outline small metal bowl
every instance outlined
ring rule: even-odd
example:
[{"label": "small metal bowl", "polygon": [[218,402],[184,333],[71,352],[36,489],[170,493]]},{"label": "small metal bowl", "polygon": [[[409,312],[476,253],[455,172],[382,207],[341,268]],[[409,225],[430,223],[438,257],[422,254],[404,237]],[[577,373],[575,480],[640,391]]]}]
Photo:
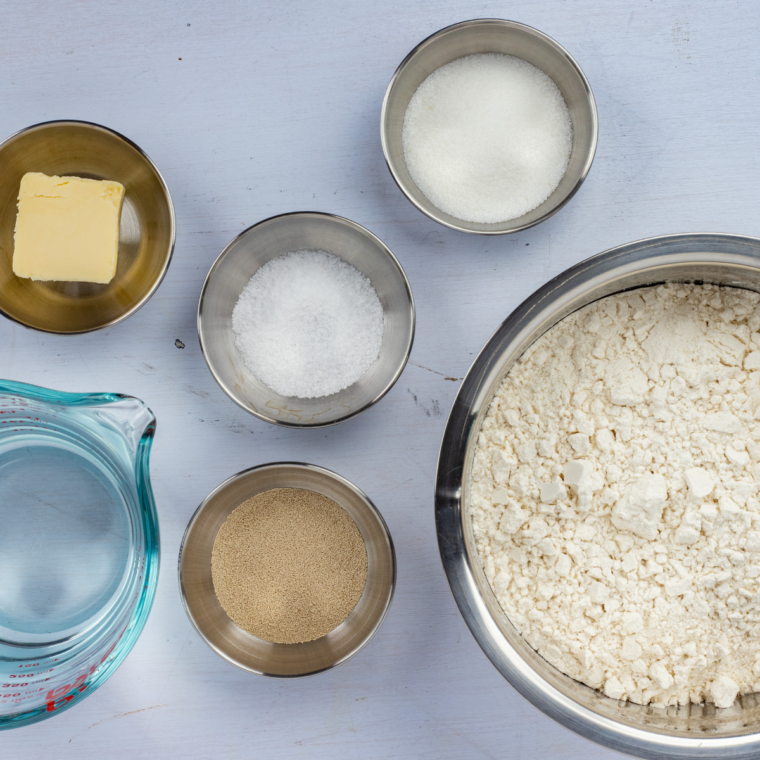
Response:
[{"label": "small metal bowl", "polygon": [[[542,32],[520,23],[497,19],[479,19],[459,23],[442,29],[423,41],[407,55],[394,74],[386,91],[381,114],[381,142],[387,165],[397,185],[414,205],[433,220],[458,231],[486,235],[496,235],[516,232],[538,224],[559,211],[575,194],[590,170],[596,149],[598,125],[595,101],[589,84],[579,65],[563,47]],[[546,73],[557,85],[570,113],[573,129],[573,147],[567,170],[554,192],[538,207],[519,217],[505,222],[485,224],[461,220],[440,210],[422,193],[410,175],[406,165],[402,142],[403,123],[409,102],[423,81],[438,68],[464,56],[484,53],[508,54],[523,59]]]},{"label": "small metal bowl", "polygon": [[[0,144],[0,164],[3,168],[0,184],[0,313],[25,326],[50,333],[71,334],[88,332],[116,324],[137,311],[155,292],[168,269],[175,242],[175,216],[169,191],[157,168],[141,149],[119,133],[99,125],[80,121],[51,121],[32,126],[18,132]],[[17,201],[21,178],[26,172],[115,180],[125,186],[125,195],[121,216],[117,270],[109,284],[74,282],[47,282],[15,277],[12,267]]]},{"label": "small metal bowl", "polygon": [[586,738],[620,752],[654,760],[720,759],[749,760],[760,755],[760,694],[740,695],[732,707],[718,710],[711,704],[658,707],[615,700],[563,674],[541,657],[524,639],[501,608],[486,577],[478,553],[467,508],[473,458],[483,420],[504,377],[533,342],[568,315],[597,300],[621,292],[668,282],[700,282],[760,292],[760,239],[722,234],[683,234],[651,238],[624,245],[587,259],[562,273],[535,292],[506,319],[479,354],[465,378],[453,406],[442,441],[437,474],[435,517],[442,564],[461,614],[487,657],[518,692],[555,721]]},{"label": "small metal bowl", "polygon": [[[220,656],[240,668],[256,674],[278,677],[296,677],[316,674],[341,664],[361,650],[377,632],[389,609],[395,587],[396,563],[394,548],[389,531],[380,513],[363,492],[341,476],[318,466],[298,463],[274,463],[251,468],[231,477],[214,490],[201,504],[188,524],[179,553],[179,580],[180,592],[188,617],[204,641]],[[365,543],[368,562],[366,585],[356,607],[338,627],[320,639],[300,644],[275,644],[256,637],[238,627],[226,614],[214,591],[211,568],[211,559],[214,542],[220,528],[232,511],[249,498],[272,488],[299,488],[318,492],[337,502],[354,521]]]},{"label": "small metal bowl", "polygon": [[[382,241],[360,225],[341,217],[317,212],[297,212],[269,218],[245,230],[224,249],[208,272],[200,297],[197,323],[202,352],[213,376],[224,392],[243,409],[268,422],[288,427],[318,427],[332,425],[350,418],[369,408],[387,393],[402,373],[410,354],[415,331],[415,310],[411,288],[399,261]],[[361,378],[349,387],[329,396],[306,399],[282,396],[265,385],[249,371],[236,349],[231,323],[232,313],[242,290],[259,268],[270,260],[288,252],[319,249],[335,254],[353,266],[369,279],[382,305],[385,323],[381,349],[377,360]]]}]

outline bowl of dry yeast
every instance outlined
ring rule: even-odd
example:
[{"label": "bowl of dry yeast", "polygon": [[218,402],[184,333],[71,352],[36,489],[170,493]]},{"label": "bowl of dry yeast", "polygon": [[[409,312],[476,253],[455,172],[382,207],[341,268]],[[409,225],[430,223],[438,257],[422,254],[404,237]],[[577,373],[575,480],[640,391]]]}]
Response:
[{"label": "bowl of dry yeast", "polygon": [[225,660],[251,673],[279,677],[293,677],[317,674],[346,661],[364,647],[380,627],[390,605],[395,585],[396,563],[392,539],[382,516],[364,493],[342,477],[318,466],[296,463],[274,463],[251,468],[228,478],[205,499],[189,522],[179,553],[179,588],[188,617],[205,642]]}]

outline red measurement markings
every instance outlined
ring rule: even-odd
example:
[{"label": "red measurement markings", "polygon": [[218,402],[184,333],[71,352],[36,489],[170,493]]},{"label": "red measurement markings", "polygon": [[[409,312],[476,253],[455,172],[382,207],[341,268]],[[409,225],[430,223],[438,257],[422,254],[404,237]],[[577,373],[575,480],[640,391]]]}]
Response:
[{"label": "red measurement markings", "polygon": [[76,679],[73,684],[68,684],[57,689],[50,690],[46,696],[47,711],[52,712],[62,707],[76,696],[76,692],[82,692],[88,687],[84,682],[110,655],[116,647],[126,630],[126,626],[114,643],[109,648],[101,658],[99,662],[93,665]]}]

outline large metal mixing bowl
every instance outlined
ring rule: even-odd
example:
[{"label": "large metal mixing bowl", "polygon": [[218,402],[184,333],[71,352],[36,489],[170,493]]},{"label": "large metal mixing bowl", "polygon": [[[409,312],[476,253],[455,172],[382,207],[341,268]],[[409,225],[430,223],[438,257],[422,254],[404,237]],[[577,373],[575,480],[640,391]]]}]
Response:
[{"label": "large metal mixing bowl", "polygon": [[436,487],[436,524],[441,557],[455,600],[472,633],[493,664],[521,694],[551,718],[584,737],[616,750],[645,758],[756,758],[760,752],[760,694],[741,695],[732,707],[718,710],[711,704],[660,708],[613,700],[561,673],[537,654],[520,635],[500,607],[488,583],[477,555],[466,507],[471,465],[480,427],[495,392],[512,366],[535,340],[569,314],[598,299],[622,291],[669,281],[699,281],[760,291],[760,239],[720,234],[684,234],[653,238],[624,245],[585,260],[550,281],[519,306],[499,328],[476,359],[462,385],[451,412],[441,446]]}]

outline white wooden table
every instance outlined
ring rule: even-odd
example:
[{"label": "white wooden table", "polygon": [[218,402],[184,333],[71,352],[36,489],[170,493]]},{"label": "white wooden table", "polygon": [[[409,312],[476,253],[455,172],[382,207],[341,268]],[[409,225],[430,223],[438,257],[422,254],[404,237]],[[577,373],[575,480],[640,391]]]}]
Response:
[{"label": "white wooden table", "polygon": [[[159,418],[151,472],[162,532],[162,569],[152,614],[132,654],[104,686],[74,709],[40,724],[0,734],[0,757],[7,758],[427,758],[599,758],[612,756],[552,723],[516,693],[483,656],[457,611],[440,565],[433,520],[433,489],[438,446],[448,410],[472,359],[505,316],[539,285],[571,264],[609,247],[646,236],[683,231],[726,231],[760,236],[760,56],[757,45],[760,3],[644,0],[516,0],[507,4],[485,0],[387,0],[371,4],[341,0],[116,2],[112,0],[0,0],[0,136],[50,118],[94,120],[128,135],[156,161],[173,194],[178,220],[176,254],[162,287],[140,312],[114,329],[77,337],[48,336],[0,321],[0,376],[71,391],[120,391],[143,398]],[[226,664],[200,641],[181,608],[176,579],[176,553],[187,521],[204,496],[229,475],[255,464],[285,459],[312,462],[338,471],[369,493],[386,518],[397,546],[399,570],[397,594],[385,624],[366,650],[345,665],[312,679],[284,681],[254,677]],[[194,317],[201,283],[216,255],[235,234],[264,217],[293,210],[323,210],[352,218],[379,235],[397,255],[411,280],[418,310],[417,336],[410,363],[390,395],[362,416],[325,431],[287,431],[258,421],[227,400],[208,372],[198,346]],[[379,141],[379,105],[399,60],[425,36],[458,20],[505,15],[543,30],[568,48],[584,69],[597,99],[601,134],[589,179],[568,207],[539,227],[507,238],[481,238],[451,232],[418,213],[398,191],[385,167]]]}]

